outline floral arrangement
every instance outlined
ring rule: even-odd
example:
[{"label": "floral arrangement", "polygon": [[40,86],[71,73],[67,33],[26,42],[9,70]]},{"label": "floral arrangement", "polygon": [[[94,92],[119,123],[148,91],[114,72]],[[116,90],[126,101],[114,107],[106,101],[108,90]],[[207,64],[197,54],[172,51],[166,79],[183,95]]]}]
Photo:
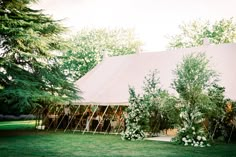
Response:
[{"label": "floral arrangement", "polygon": [[180,118],[182,119],[182,123],[183,125],[181,129],[180,127],[178,131],[176,137],[171,140],[174,142],[188,146],[201,147],[210,146],[210,145],[205,132],[203,128],[202,122],[204,121],[203,114],[197,109],[195,109],[191,111],[189,110],[185,110],[180,113]]},{"label": "floral arrangement", "polygon": [[144,103],[143,98],[138,95],[136,95],[134,89],[132,88],[129,89],[130,94],[130,98],[129,100],[130,104],[127,110],[128,116],[125,121],[126,123],[126,130],[121,134],[121,138],[124,140],[142,140],[145,136],[145,134],[143,130],[144,129],[143,127],[149,114],[147,108],[147,107]]}]

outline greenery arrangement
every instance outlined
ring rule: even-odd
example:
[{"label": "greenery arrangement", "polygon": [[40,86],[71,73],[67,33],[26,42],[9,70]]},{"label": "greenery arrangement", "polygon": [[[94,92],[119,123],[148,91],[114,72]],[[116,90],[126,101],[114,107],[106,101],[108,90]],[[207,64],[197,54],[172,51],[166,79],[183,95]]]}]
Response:
[{"label": "greenery arrangement", "polygon": [[126,130],[122,133],[121,137],[124,141],[124,139],[129,140],[142,140],[145,136],[144,129],[146,125],[144,125],[148,122],[146,121],[149,114],[147,109],[148,107],[144,102],[143,98],[138,95],[136,95],[135,91],[133,88],[129,88],[130,97],[129,99],[130,105],[129,105],[127,110],[128,116],[125,121],[126,123]]},{"label": "greenery arrangement", "polygon": [[170,97],[168,93],[160,88],[159,81],[159,77],[156,75],[158,74],[157,70],[153,70],[155,71],[149,73],[145,78],[144,83],[144,95],[136,95],[135,89],[131,88],[129,90],[130,96],[129,100],[130,104],[127,110],[128,116],[126,119],[126,129],[122,135],[122,139],[131,140],[138,140],[142,139],[148,135],[154,135],[165,129],[173,128],[176,121],[178,121],[175,116],[179,113],[173,108],[176,101],[174,97]]},{"label": "greenery arrangement", "polygon": [[181,120],[180,127],[177,134],[176,138],[173,140],[178,143],[182,143],[185,145],[201,146],[202,147],[208,145],[207,140],[207,135],[206,130],[203,125],[203,122],[207,116],[215,107],[211,102],[208,95],[207,90],[209,88],[216,82],[216,72],[208,67],[208,61],[205,55],[201,53],[196,54],[192,54],[185,56],[182,63],[179,64],[176,69],[175,72],[176,77],[173,82],[173,87],[179,94],[179,98],[182,99],[182,103],[180,107],[180,116]]}]

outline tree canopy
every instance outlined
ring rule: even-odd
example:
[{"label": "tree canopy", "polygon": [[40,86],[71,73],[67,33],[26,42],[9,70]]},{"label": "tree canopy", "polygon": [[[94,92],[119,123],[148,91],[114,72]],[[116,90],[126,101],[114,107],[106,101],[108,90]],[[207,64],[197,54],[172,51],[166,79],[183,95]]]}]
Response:
[{"label": "tree canopy", "polygon": [[236,42],[236,24],[233,18],[229,18],[231,19],[224,19],[211,23],[208,21],[195,20],[186,24],[186,23],[180,25],[179,27],[180,33],[169,37],[169,42],[168,47],[172,49],[177,48],[186,48],[198,46],[203,44],[203,39],[208,38],[210,42],[211,43],[215,44],[226,43],[232,43]]},{"label": "tree canopy", "polygon": [[57,103],[67,101],[77,97],[76,95],[77,91],[74,87],[73,84],[67,81],[65,75],[60,71],[58,61],[51,51],[59,49],[61,44],[60,37],[65,30],[65,28],[57,21],[53,20],[50,16],[43,14],[42,10],[34,10],[28,6],[36,0],[2,0],[0,3],[0,48],[2,51],[0,54],[0,98],[1,108],[5,108],[6,110],[24,111],[32,107],[40,104]]},{"label": "tree canopy", "polygon": [[98,64],[102,59],[106,55],[111,56],[115,56],[135,53],[141,45],[140,41],[136,39],[135,35],[134,30],[130,29],[107,29],[103,28],[101,29],[84,29],[80,31],[68,41],[71,47],[63,56],[63,64],[62,68],[65,73],[70,79],[75,81],[81,77]]}]

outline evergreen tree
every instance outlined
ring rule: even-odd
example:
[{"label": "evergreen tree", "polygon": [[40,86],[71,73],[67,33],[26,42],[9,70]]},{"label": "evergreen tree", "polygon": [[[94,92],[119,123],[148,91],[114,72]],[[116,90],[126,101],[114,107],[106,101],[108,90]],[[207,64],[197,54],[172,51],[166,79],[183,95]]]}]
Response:
[{"label": "evergreen tree", "polygon": [[2,52],[0,54],[0,104],[5,107],[6,111],[13,110],[17,112],[26,110],[39,104],[49,104],[67,101],[77,97],[76,95],[77,91],[74,87],[73,84],[67,81],[65,76],[59,69],[59,64],[55,56],[51,52],[60,48],[60,35],[66,29],[58,23],[60,22],[54,20],[50,17],[42,13],[42,10],[34,10],[28,6],[36,0],[2,0],[0,3],[0,48]]}]

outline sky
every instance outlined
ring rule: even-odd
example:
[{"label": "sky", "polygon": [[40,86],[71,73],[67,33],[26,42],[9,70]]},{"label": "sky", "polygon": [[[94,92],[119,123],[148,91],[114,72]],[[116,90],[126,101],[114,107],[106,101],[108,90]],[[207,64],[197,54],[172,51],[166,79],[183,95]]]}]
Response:
[{"label": "sky", "polygon": [[144,44],[142,48],[143,51],[165,51],[168,41],[167,36],[177,34],[179,30],[178,26],[183,23],[187,23],[191,21],[200,19],[213,21],[236,16],[236,0],[38,0],[37,4],[32,5],[36,9],[43,9],[45,13],[51,15],[55,19],[65,19],[61,22],[70,29],[72,34],[84,28],[130,28],[135,30],[138,39],[140,39]]}]

